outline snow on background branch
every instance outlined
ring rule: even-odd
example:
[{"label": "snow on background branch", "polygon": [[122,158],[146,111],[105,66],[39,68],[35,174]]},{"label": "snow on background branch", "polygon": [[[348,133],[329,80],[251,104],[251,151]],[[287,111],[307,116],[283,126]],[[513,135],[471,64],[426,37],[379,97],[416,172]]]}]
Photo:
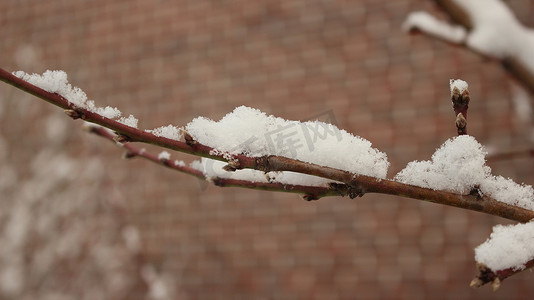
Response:
[{"label": "snow on background branch", "polygon": [[[46,118],[38,111],[30,109],[28,105],[33,99],[18,99],[4,98],[0,102],[3,112],[0,116],[1,127],[19,131],[23,139],[13,140],[0,135],[0,193],[2,197],[0,215],[0,267],[0,299],[127,299],[130,292],[139,287],[148,286],[149,292],[154,284],[161,285],[162,281],[158,273],[146,278],[140,272],[141,266],[145,264],[140,258],[141,246],[137,229],[127,224],[120,214],[122,204],[114,200],[113,193],[105,190],[106,170],[99,158],[76,159],[65,151],[71,132],[70,122],[61,114],[51,114]],[[37,124],[42,130],[42,136],[47,142],[33,147],[34,141],[24,132],[30,128],[21,124],[20,119]],[[10,160],[22,140],[24,145],[36,150],[22,162]],[[59,76],[58,85],[64,84],[63,77]],[[77,94],[85,95],[79,88]],[[160,291],[157,295],[169,295]],[[169,299],[164,296],[156,299]],[[23,164],[25,168],[15,167]]]},{"label": "snow on background branch", "polygon": [[451,0],[467,13],[468,20],[464,20],[467,26],[459,25],[452,25],[425,12],[415,12],[409,15],[403,26],[405,30],[418,30],[452,43],[459,44],[464,44],[469,48],[484,55],[499,59],[514,58],[534,73],[534,59],[531,54],[534,47],[534,31],[520,24],[510,9],[501,0]]},{"label": "snow on background branch", "polygon": [[534,58],[532,54],[534,50],[534,31],[520,23],[509,8],[501,0],[438,0],[436,1],[458,25],[441,20],[428,13],[419,11],[408,15],[403,26],[404,30],[414,32],[420,32],[453,44],[461,45],[485,57],[501,61],[508,71],[513,75],[532,92],[534,92]]}]

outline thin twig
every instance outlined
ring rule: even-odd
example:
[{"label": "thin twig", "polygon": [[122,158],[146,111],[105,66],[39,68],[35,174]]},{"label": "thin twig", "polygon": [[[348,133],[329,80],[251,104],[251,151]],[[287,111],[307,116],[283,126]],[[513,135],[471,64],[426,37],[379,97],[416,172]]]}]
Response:
[{"label": "thin twig", "polygon": [[521,269],[509,268],[497,271],[493,271],[486,266],[482,264],[478,264],[477,267],[478,272],[474,279],[471,281],[470,286],[474,288],[477,288],[489,283],[491,283],[493,290],[497,290],[500,286],[502,281],[507,278],[514,275],[522,272],[533,267],[534,267],[534,260],[530,260],[525,264],[525,268]]},{"label": "thin twig", "polygon": [[[466,44],[465,40],[460,42],[448,39],[425,30],[424,28],[419,28],[415,27],[410,30],[411,33],[422,33],[432,38],[440,40],[456,46],[460,46],[465,48],[478,55],[484,59],[490,61],[496,61],[500,62],[504,69],[534,94],[534,75],[532,70],[525,66],[525,62],[515,57],[511,56],[500,58],[482,52],[474,47],[470,47]],[[466,10],[454,0],[434,0],[449,16],[454,22],[464,27],[468,32],[473,29],[473,22],[472,18]]]},{"label": "thin twig", "polygon": [[456,118],[455,122],[457,129],[459,135],[467,135],[467,113],[469,105],[470,100],[470,96],[469,92],[467,88],[461,91],[456,87],[454,87],[451,92],[451,99],[453,104],[453,108]]},{"label": "thin twig", "polygon": [[[170,159],[162,159],[144,149],[140,149],[128,142],[124,143],[119,143],[120,147],[126,149],[125,157],[130,158],[139,157],[149,161],[186,174],[211,182],[215,185],[221,187],[237,187],[270,191],[295,193],[302,194],[305,200],[317,200],[323,197],[330,196],[343,196],[350,195],[347,188],[333,184],[328,187],[320,186],[312,186],[288,184],[277,182],[256,182],[229,178],[213,177],[208,177],[200,170],[176,162]],[[118,135],[103,127],[99,126],[88,125],[86,127],[88,131],[96,135],[104,138],[117,144],[117,139]]]}]

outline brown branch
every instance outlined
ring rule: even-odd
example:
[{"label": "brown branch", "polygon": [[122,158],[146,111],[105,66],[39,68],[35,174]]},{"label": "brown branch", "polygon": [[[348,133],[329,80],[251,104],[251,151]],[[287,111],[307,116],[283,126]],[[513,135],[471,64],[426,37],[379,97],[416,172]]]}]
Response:
[{"label": "brown branch", "polygon": [[[520,61],[515,57],[507,57],[500,59],[487,55],[467,46],[465,43],[456,43],[450,40],[446,40],[441,37],[429,34],[423,30],[412,30],[411,32],[423,33],[440,40],[448,42],[448,43],[461,46],[484,58],[492,61],[497,60],[500,62],[504,69],[508,71],[513,77],[530,90],[531,93],[534,93],[534,75],[532,71],[525,67],[525,63]],[[462,7],[452,0],[434,0],[448,15],[454,22],[463,26],[468,31],[473,30],[473,22],[468,12]]]},{"label": "brown branch", "polygon": [[250,157],[243,155],[236,155],[230,158],[223,154],[215,154],[220,152],[194,141],[191,137],[186,135],[186,142],[179,141],[157,136],[145,131],[130,127],[85,109],[75,107],[65,99],[59,95],[47,92],[5,71],[0,68],[0,80],[32,94],[44,100],[67,110],[70,114],[90,122],[98,124],[117,132],[126,140],[134,142],[143,142],[199,156],[225,161],[230,161],[228,169],[235,169],[250,168],[266,172],[275,171],[289,171],[321,177],[348,184],[347,190],[350,195],[358,196],[367,193],[377,193],[395,195],[446,205],[477,211],[521,222],[527,222],[534,217],[534,211],[506,204],[488,197],[479,197],[475,195],[464,195],[414,186],[393,181],[355,174],[346,171],[278,156]]},{"label": "brown branch", "polygon": [[[123,138],[133,142],[141,142],[199,156],[224,161],[228,160],[221,154],[210,154],[214,149],[210,147],[198,144],[192,144],[155,135],[154,134],[131,127],[114,120],[104,117],[97,113],[88,110],[84,108],[77,107],[59,94],[51,93],[46,91],[23,80],[0,68],[0,80],[29,93],[50,103],[64,109],[66,114],[74,119],[82,119],[88,122],[100,125],[110,129],[120,134]],[[235,158],[247,165],[253,165],[255,159],[241,155],[237,155]]]}]

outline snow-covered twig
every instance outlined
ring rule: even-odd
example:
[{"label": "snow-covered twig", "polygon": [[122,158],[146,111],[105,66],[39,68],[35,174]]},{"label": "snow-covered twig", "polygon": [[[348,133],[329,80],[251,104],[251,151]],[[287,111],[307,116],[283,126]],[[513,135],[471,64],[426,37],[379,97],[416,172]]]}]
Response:
[{"label": "snow-covered twig", "polygon": [[456,45],[462,46],[488,59],[500,61],[505,68],[520,82],[534,93],[534,61],[531,54],[534,50],[534,30],[526,27],[519,22],[509,8],[501,0],[434,0],[458,25],[452,25],[425,12],[414,12],[409,15],[402,28],[412,33],[422,33],[434,38]]},{"label": "snow-covered twig", "polygon": [[534,267],[534,248],[533,237],[534,221],[522,224],[508,225],[498,225],[494,227],[491,236],[482,244],[475,249],[475,258],[477,262],[477,267],[478,273],[471,283],[471,287],[479,287],[490,282],[494,290],[498,289],[502,281],[511,276],[519,273],[527,269]]},{"label": "snow-covered twig", "polygon": [[[247,168],[267,172],[273,172],[286,171],[316,176],[339,182],[347,186],[333,185],[339,190],[353,196],[360,196],[366,193],[377,193],[394,195],[472,210],[494,215],[521,222],[527,222],[534,217],[534,211],[498,201],[485,195],[475,194],[462,194],[412,185],[396,181],[365,175],[352,173],[348,171],[275,155],[266,155],[258,157],[253,157],[241,154],[229,155],[199,142],[186,134],[184,141],[164,137],[148,131],[143,131],[115,120],[105,117],[91,109],[78,106],[58,94],[48,92],[21,79],[4,70],[0,69],[0,80],[36,96],[66,110],[67,114],[74,119],[79,118],[103,126],[116,132],[120,135],[122,141],[147,143],[178,151],[212,159],[229,162],[225,170],[234,170]],[[217,180],[218,185],[232,185],[237,182],[230,180]]]},{"label": "snow-covered twig", "polygon": [[524,269],[510,268],[505,269],[497,271],[494,271],[482,264],[477,264],[477,274],[470,284],[471,287],[476,288],[480,287],[486,284],[490,283],[494,291],[498,289],[504,279],[522,272],[533,267],[534,267],[534,260],[530,260],[530,261],[526,263]]}]

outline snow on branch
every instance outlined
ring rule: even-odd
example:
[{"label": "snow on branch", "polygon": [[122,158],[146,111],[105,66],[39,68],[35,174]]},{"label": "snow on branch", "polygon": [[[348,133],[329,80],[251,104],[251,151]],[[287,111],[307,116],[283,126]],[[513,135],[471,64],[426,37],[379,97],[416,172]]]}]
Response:
[{"label": "snow on branch", "polygon": [[[254,169],[265,173],[272,172],[292,172],[324,178],[328,182],[339,182],[346,185],[347,195],[359,196],[365,193],[378,193],[396,195],[483,212],[522,222],[527,222],[534,217],[534,211],[502,202],[484,195],[462,195],[452,188],[447,191],[431,186],[417,186],[398,181],[382,179],[388,165],[385,154],[371,147],[371,143],[333,127],[327,127],[331,132],[331,144],[341,139],[350,146],[340,146],[342,153],[336,150],[339,144],[331,145],[327,143],[321,146],[327,149],[321,156],[340,156],[329,161],[323,157],[318,162],[332,165],[319,165],[313,156],[297,156],[298,159],[277,155],[278,153],[268,149],[268,142],[262,142],[252,147],[251,138],[245,135],[247,127],[240,123],[239,117],[248,118],[251,130],[255,120],[261,124],[258,133],[263,134],[274,124],[275,131],[285,126],[310,125],[323,125],[318,123],[296,123],[265,115],[257,110],[241,107],[218,122],[199,117],[185,127],[198,135],[193,136],[179,127],[169,126],[154,130],[141,130],[98,114],[99,108],[93,105],[87,106],[76,101],[75,103],[56,93],[49,92],[5,71],[0,68],[0,80],[26,91],[66,110],[69,116],[82,119],[105,127],[117,133],[115,140],[121,143],[132,142],[142,142],[198,156],[227,162],[223,170],[232,171],[244,169]],[[367,159],[371,160],[370,169],[353,168],[347,158],[359,160],[349,153],[351,147],[355,147],[356,155],[368,155]],[[239,128],[232,129],[231,122],[237,122]],[[62,85],[71,86],[61,76]],[[299,161],[301,157],[312,162]],[[155,157],[159,162],[167,160]],[[367,171],[376,176],[365,175]],[[198,142],[197,138],[207,143]],[[221,140],[218,136],[227,137]],[[234,150],[228,147],[238,147]],[[345,163],[342,167],[339,163]]]},{"label": "snow on branch", "polygon": [[403,26],[404,30],[416,33],[422,33],[456,45],[461,45],[487,58],[499,60],[517,79],[534,92],[534,53],[534,30],[526,27],[519,22],[509,8],[501,0],[435,0],[458,25],[453,25],[438,19],[425,12],[412,12],[407,18]]},{"label": "snow on branch", "polygon": [[534,265],[534,220],[524,224],[510,225],[505,226],[501,225],[496,225],[493,229],[491,236],[482,244],[475,249],[475,259],[478,264],[479,273],[476,278],[472,281],[471,285],[475,287],[491,282],[494,289],[498,288],[502,280],[518,272],[520,272]]},{"label": "snow on branch", "polygon": [[364,175],[380,178],[385,178],[390,164],[386,154],[371,147],[371,142],[339,129],[333,125],[318,121],[301,122],[285,120],[281,118],[267,115],[256,109],[240,106],[217,122],[201,117],[196,118],[185,127],[186,131],[193,136],[196,141],[230,155],[243,154],[253,157],[276,155],[294,158],[302,161],[344,170],[355,174]]},{"label": "snow on branch", "polygon": [[[139,157],[174,170],[211,182],[217,186],[222,187],[238,187],[262,190],[283,192],[298,193],[303,194],[304,200],[316,200],[325,196],[342,196],[349,195],[349,189],[341,184],[334,184],[330,185],[319,177],[315,177],[315,183],[312,179],[298,180],[307,175],[293,173],[293,176],[289,172],[269,174],[253,170],[237,170],[234,172],[228,172],[223,170],[225,164],[221,162],[204,158],[194,161],[188,166],[181,160],[171,160],[171,153],[163,151],[156,155],[149,152],[144,149],[139,149],[129,142],[121,143],[116,142],[120,139],[118,135],[103,127],[93,125],[88,123],[85,127],[88,131],[116,143],[127,150],[124,157],[129,159]],[[297,184],[306,182],[311,185]],[[239,177],[241,171],[246,173]]]},{"label": "snow on branch", "polygon": [[[18,72],[16,76],[0,68],[0,80],[32,94],[63,109],[73,119],[81,119],[101,126],[89,125],[89,131],[114,142],[126,150],[126,158],[140,157],[160,165],[212,182],[216,185],[299,193],[307,200],[314,200],[327,196],[348,196],[352,198],[369,193],[389,194],[472,210],[494,215],[525,223],[534,218],[534,189],[530,186],[517,184],[510,179],[491,175],[491,169],[485,165],[485,149],[475,138],[466,134],[467,110],[470,98],[467,83],[461,80],[451,80],[451,94],[459,136],[446,141],[434,154],[431,160],[411,162],[391,180],[386,179],[388,163],[386,154],[372,147],[370,142],[327,123],[290,121],[270,116],[251,108],[239,107],[217,122],[201,117],[195,119],[184,127],[169,125],[150,130],[137,129],[137,120],[132,116],[126,119],[118,119],[121,114],[118,109],[97,107],[80,89],[71,87],[64,72],[57,71],[34,76]],[[490,282],[497,287],[504,278],[532,265],[534,249],[529,248],[534,238],[533,230],[504,230],[497,227],[490,240],[476,249],[480,273],[471,285],[478,286]],[[202,157],[200,161],[196,161],[187,166],[184,161],[171,160],[171,153],[163,151],[156,155],[134,146],[134,142],[146,143]],[[499,251],[500,240],[510,243],[510,236],[515,237],[513,245],[527,245],[524,251],[518,251],[517,257],[505,264],[495,264],[506,251]]]},{"label": "snow on branch", "polygon": [[415,32],[422,32],[428,35],[442,40],[448,42],[456,44],[460,44],[464,42],[466,37],[466,29],[461,26],[449,24],[436,18],[432,15],[426,12],[418,11],[419,12],[414,12],[409,15],[403,25],[403,29],[406,31]]}]

